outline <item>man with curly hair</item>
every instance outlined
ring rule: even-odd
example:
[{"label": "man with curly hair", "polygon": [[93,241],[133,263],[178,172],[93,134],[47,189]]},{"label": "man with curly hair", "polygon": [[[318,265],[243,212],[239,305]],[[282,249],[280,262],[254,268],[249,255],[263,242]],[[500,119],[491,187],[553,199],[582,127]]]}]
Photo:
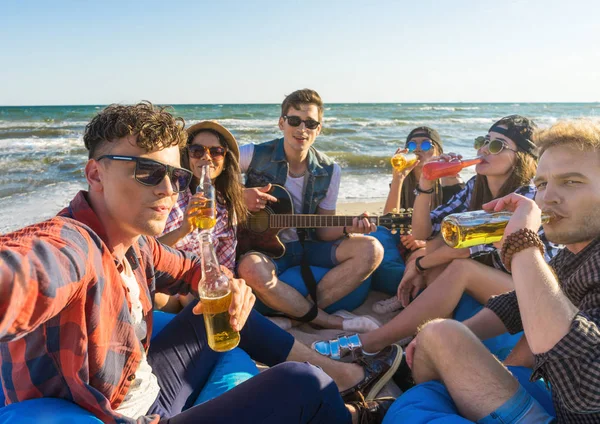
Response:
[{"label": "man with curly hair", "polygon": [[[154,293],[196,294],[201,276],[201,262],[196,256],[171,249],[157,242],[154,237],[161,233],[178,193],[187,187],[193,174],[180,167],[180,149],[187,142],[183,121],[147,102],[132,106],[111,105],[99,113],[86,127],[84,141],[90,157],[84,169],[89,189],[81,192],[55,218],[0,237],[0,364],[3,390],[8,404],[36,398],[49,397],[65,399],[79,405],[107,423],[270,422],[356,422],[365,418],[380,422],[390,400],[345,405],[338,390],[350,389],[365,381],[377,381],[377,371],[363,370],[360,366],[324,360],[256,312],[251,312],[255,297],[242,279],[232,279],[231,326],[242,333],[240,347],[259,361],[273,367],[212,401],[185,410],[196,398],[220,355],[208,349],[200,302],[190,303],[151,343]],[[316,367],[305,363],[283,361],[309,361],[327,371],[333,379]],[[373,362],[372,370],[382,368]]]}]

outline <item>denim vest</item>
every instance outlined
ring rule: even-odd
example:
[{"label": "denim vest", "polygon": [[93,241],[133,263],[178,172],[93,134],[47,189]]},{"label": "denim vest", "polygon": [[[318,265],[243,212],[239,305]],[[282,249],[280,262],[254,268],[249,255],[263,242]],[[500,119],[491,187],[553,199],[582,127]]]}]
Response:
[{"label": "denim vest", "polygon": [[[282,138],[255,145],[252,159],[246,174],[246,187],[261,187],[271,183],[283,186],[286,181],[289,168],[284,149],[284,140]],[[305,185],[302,211],[294,211],[298,213],[315,214],[319,203],[325,198],[333,175],[334,163],[332,159],[317,151],[314,147],[310,147],[308,153],[307,176]]]}]

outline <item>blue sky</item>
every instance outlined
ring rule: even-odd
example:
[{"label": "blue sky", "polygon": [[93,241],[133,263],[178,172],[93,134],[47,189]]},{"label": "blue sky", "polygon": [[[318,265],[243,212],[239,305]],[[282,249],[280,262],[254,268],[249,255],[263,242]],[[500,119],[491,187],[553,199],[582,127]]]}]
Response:
[{"label": "blue sky", "polygon": [[147,99],[159,103],[279,103],[284,95],[298,88],[309,87],[318,90],[326,102],[453,102],[600,101],[600,3],[595,0],[499,0],[343,1],[339,0],[181,1],[34,1],[0,0],[0,105],[79,104],[103,104]]}]

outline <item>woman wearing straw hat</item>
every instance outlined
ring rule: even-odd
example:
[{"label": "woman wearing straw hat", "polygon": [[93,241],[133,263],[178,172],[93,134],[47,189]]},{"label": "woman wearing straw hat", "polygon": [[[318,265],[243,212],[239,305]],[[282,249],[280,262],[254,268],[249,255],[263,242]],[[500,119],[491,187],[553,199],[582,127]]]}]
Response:
[{"label": "woman wearing straw hat", "polygon": [[[217,222],[211,231],[219,263],[234,272],[235,264],[235,252],[237,244],[236,231],[237,225],[246,219],[247,210],[243,200],[243,187],[240,181],[239,150],[236,139],[225,127],[214,121],[202,121],[188,128],[188,146],[182,153],[182,165],[194,173],[189,189],[181,193],[168,218],[163,234],[159,239],[162,243],[180,249],[200,254],[200,233],[193,223],[199,212],[198,206],[205,202],[201,194],[195,194],[203,165],[210,164],[211,178],[216,189],[217,197],[216,207],[217,211]],[[177,312],[192,300],[191,296],[179,298],[156,294],[156,304],[158,308],[170,312]]]}]

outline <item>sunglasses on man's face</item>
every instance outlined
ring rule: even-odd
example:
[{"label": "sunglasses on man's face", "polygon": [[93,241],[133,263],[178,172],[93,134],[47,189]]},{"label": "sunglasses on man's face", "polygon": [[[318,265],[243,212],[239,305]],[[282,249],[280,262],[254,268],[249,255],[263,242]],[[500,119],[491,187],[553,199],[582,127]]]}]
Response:
[{"label": "sunglasses on man's face", "polygon": [[133,156],[107,155],[103,155],[96,160],[107,159],[119,161],[135,162],[136,164],[134,175],[136,181],[143,185],[150,186],[156,186],[162,182],[166,175],[168,175],[172,186],[173,191],[178,193],[184,191],[189,185],[194,175],[188,170],[167,165],[160,162],[145,158]]},{"label": "sunglasses on man's face", "polygon": [[283,115],[282,118],[287,121],[290,126],[296,127],[300,126],[301,122],[305,124],[306,128],[313,130],[315,130],[320,124],[321,123],[311,118],[304,120],[297,116],[291,116]]},{"label": "sunglasses on man's face", "polygon": [[482,136],[480,136],[475,139],[474,146],[475,149],[478,150],[486,146],[490,154],[497,154],[501,153],[504,149],[516,152],[518,151],[514,149],[511,149],[505,141],[500,139],[492,139]]},{"label": "sunglasses on man's face", "polygon": [[211,158],[215,159],[219,159],[224,157],[226,153],[226,149],[224,147],[220,146],[209,147],[202,145],[193,144],[188,146],[189,157],[196,159],[200,159],[204,156],[207,151],[211,157]]},{"label": "sunglasses on man's face", "polygon": [[432,143],[431,140],[426,139],[419,142],[412,140],[407,143],[405,147],[409,152],[413,152],[414,151],[420,146],[421,151],[425,152],[429,151],[432,147]]}]

